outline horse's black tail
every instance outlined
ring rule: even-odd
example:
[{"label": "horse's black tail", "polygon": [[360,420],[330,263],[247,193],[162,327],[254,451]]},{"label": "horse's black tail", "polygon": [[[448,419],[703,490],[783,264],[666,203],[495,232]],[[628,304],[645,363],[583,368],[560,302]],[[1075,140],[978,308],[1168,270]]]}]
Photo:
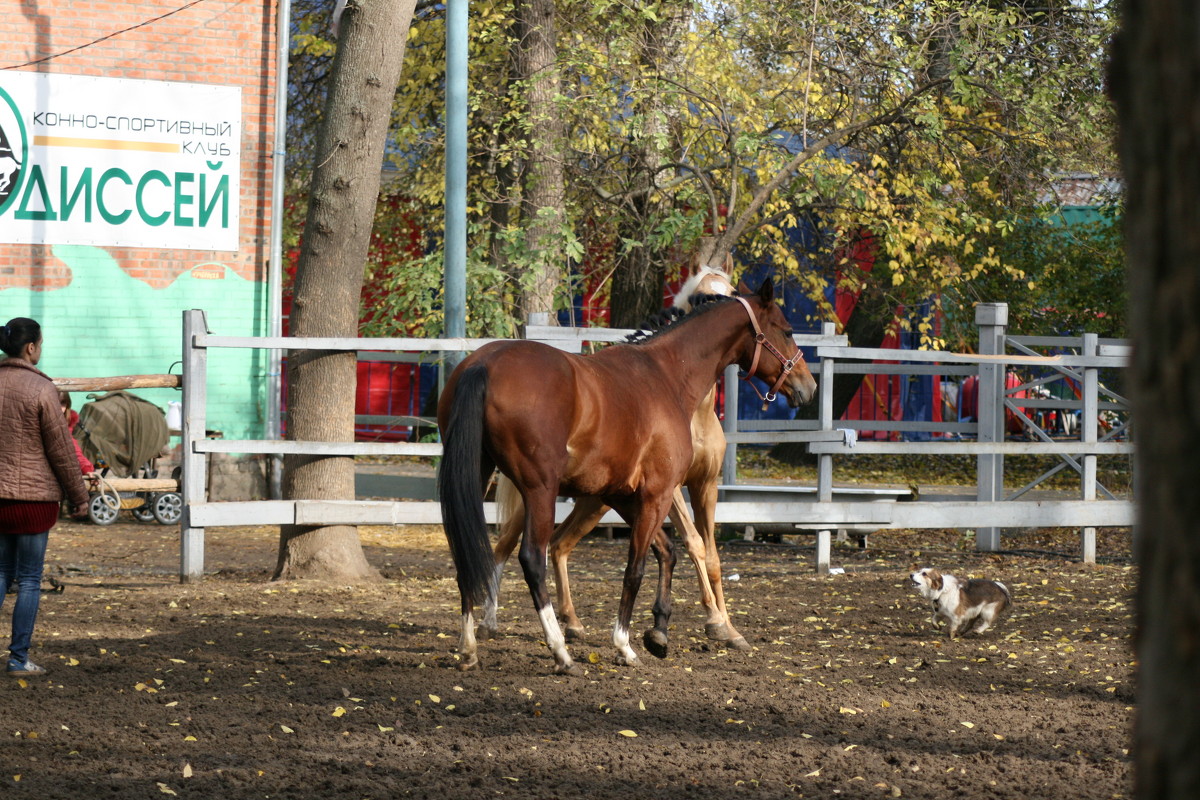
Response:
[{"label": "horse's black tail", "polygon": [[463,372],[456,385],[443,442],[443,453],[438,476],[438,487],[444,527],[456,569],[464,613],[485,600],[494,577],[494,559],[488,535],[483,509],[482,463],[483,445],[483,417],[488,385],[488,374],[484,366],[471,366]]}]

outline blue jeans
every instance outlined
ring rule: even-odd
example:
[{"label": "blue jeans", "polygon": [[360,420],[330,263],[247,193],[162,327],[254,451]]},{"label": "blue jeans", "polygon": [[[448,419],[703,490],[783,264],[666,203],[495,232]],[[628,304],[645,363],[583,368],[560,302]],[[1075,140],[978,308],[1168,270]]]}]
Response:
[{"label": "blue jeans", "polygon": [[22,664],[26,662],[40,600],[40,587],[49,532],[37,534],[0,534],[0,608],[2,608],[8,586],[15,580],[19,593],[14,604],[12,624],[12,637],[9,649],[11,658]]}]

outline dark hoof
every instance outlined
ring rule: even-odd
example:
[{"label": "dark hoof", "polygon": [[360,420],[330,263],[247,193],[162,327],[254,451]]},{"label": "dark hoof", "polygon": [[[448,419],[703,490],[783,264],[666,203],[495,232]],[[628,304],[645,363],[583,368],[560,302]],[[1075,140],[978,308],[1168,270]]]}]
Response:
[{"label": "dark hoof", "polygon": [[475,671],[480,669],[480,663],[476,655],[469,658],[464,658],[457,664],[457,669],[462,672]]},{"label": "dark hoof", "polygon": [[499,638],[498,628],[489,628],[481,625],[476,627],[475,636],[478,641],[487,641]]},{"label": "dark hoof", "polygon": [[565,638],[568,643],[575,642],[583,642],[585,639],[585,635],[584,628],[580,627],[566,627],[564,631]]},{"label": "dark hoof", "polygon": [[647,651],[657,658],[662,659],[666,657],[668,652],[668,639],[665,633],[657,629],[649,629],[643,635],[643,643]]},{"label": "dark hoof", "polygon": [[740,636],[735,639],[731,640],[727,643],[729,649],[741,651],[750,651],[752,648],[744,637]]},{"label": "dark hoof", "polygon": [[584,669],[577,663],[573,662],[565,665],[557,665],[555,669],[555,674],[564,675],[572,677],[584,677]]}]

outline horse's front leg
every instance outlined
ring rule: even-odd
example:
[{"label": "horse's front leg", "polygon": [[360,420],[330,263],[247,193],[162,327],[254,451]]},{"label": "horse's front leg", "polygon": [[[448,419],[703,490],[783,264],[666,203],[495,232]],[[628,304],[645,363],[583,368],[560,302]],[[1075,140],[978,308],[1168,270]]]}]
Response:
[{"label": "horse's front leg", "polygon": [[658,496],[645,500],[628,502],[618,509],[631,527],[631,533],[627,563],[624,576],[622,594],[613,635],[613,643],[617,650],[617,664],[629,666],[637,666],[638,656],[630,645],[630,627],[634,605],[644,574],[646,557],[655,531],[661,528],[670,502],[670,492],[663,492]]},{"label": "horse's front leg", "polygon": [[576,500],[575,507],[555,532],[549,546],[549,557],[555,573],[558,615],[564,624],[567,641],[582,641],[584,637],[584,628],[576,613],[571,594],[567,567],[569,555],[581,539],[593,530],[607,509],[600,499],[592,497],[581,497]]},{"label": "horse's front leg", "polygon": [[643,642],[648,651],[657,658],[665,658],[668,651],[668,627],[672,609],[671,586],[672,578],[677,558],[670,538],[661,527],[655,531],[651,544],[658,562],[659,574],[658,588],[653,608],[654,626],[643,633]]},{"label": "horse's front leg", "polygon": [[519,560],[539,618],[542,624],[545,640],[555,659],[556,665],[555,672],[574,675],[581,674],[581,670],[573,661],[566,646],[566,642],[550,601],[546,583],[546,556],[547,546],[554,530],[554,517],[555,495],[551,492],[537,497],[526,496],[526,512],[525,533],[519,553]]}]

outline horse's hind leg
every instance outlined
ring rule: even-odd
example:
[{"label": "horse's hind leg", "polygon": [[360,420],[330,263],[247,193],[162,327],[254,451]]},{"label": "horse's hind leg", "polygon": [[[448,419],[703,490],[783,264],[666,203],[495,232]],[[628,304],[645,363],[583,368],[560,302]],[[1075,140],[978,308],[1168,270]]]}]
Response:
[{"label": "horse's hind leg", "polygon": [[655,553],[659,569],[659,582],[653,610],[654,626],[643,633],[643,644],[651,654],[658,658],[665,658],[668,651],[668,626],[672,610],[671,583],[676,561],[676,555],[672,542],[663,529],[659,528],[654,534],[651,545]]},{"label": "horse's hind leg", "polygon": [[519,558],[537,613],[542,624],[545,640],[555,658],[556,672],[575,675],[580,673],[569,652],[546,587],[546,548],[554,530],[555,493],[551,490],[532,493],[527,490],[525,497],[526,505],[525,533],[519,553]]},{"label": "horse's hind leg", "polygon": [[706,631],[710,631],[724,622],[724,617],[717,605],[706,567],[707,555],[707,548],[688,511],[681,490],[677,488],[673,496],[671,509],[669,513],[670,518],[683,538],[690,559],[696,571],[700,593],[700,601],[707,614]]},{"label": "horse's hind leg", "polygon": [[703,537],[706,556],[705,563],[709,582],[714,596],[717,615],[715,619],[710,616],[710,622],[706,626],[706,634],[710,639],[727,643],[734,650],[749,650],[750,646],[744,637],[735,627],[726,607],[722,584],[720,555],[715,540],[715,509],[718,491],[717,478],[715,474],[711,479],[689,484],[697,529]]},{"label": "horse's hind leg", "polygon": [[493,583],[484,604],[482,620],[476,631],[477,637],[482,640],[498,637],[497,607],[503,569],[504,565],[516,546],[523,531],[525,516],[524,502],[514,484],[501,473],[497,481],[496,494],[499,519],[499,536],[494,548],[495,574]]},{"label": "horse's hind leg", "polygon": [[574,509],[556,530],[550,543],[549,556],[555,575],[559,618],[563,621],[567,641],[582,641],[584,637],[584,628],[576,613],[571,594],[567,567],[570,554],[581,539],[593,530],[607,509],[601,500],[591,497],[577,498]]}]

